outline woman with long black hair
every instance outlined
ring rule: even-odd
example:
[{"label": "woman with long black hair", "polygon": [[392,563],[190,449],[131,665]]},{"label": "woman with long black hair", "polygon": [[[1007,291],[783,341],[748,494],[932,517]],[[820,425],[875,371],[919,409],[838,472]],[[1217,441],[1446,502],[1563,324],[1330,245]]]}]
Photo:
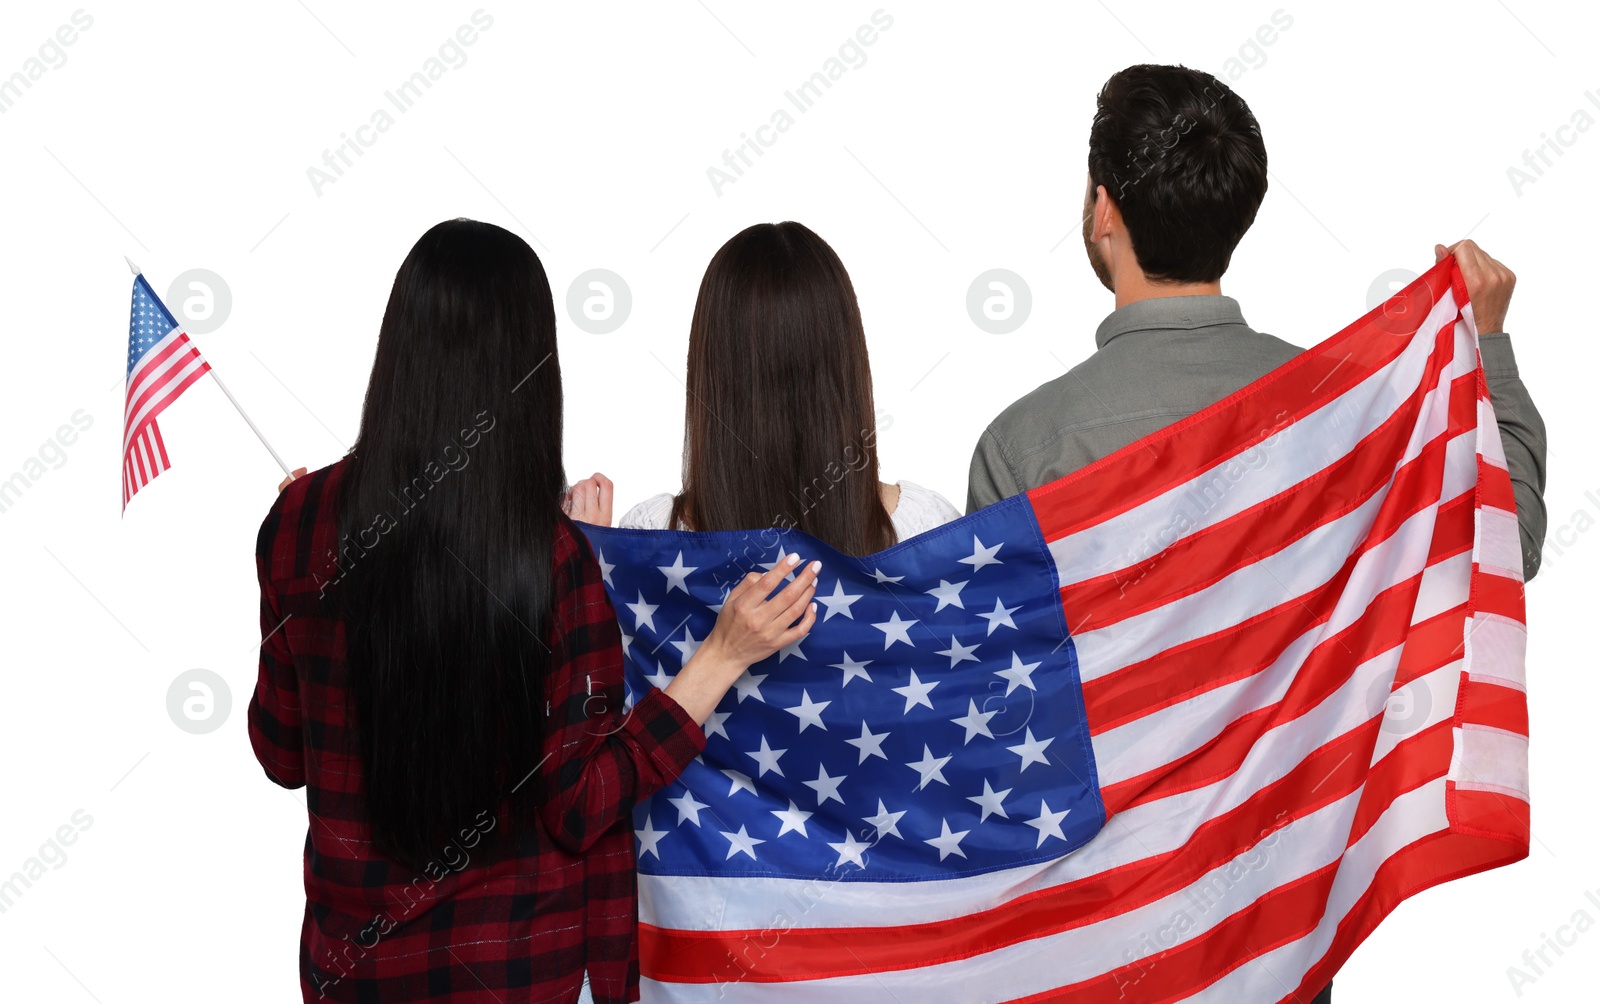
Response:
[{"label": "woman with long black hair", "polygon": [[665,691],[652,689],[625,713],[619,631],[595,558],[563,508],[562,399],[552,299],[542,265],[524,240],[493,225],[458,219],[429,229],[399,268],[384,316],[356,444],[347,458],[288,484],[261,525],[257,546],[263,637],[258,685],[248,712],[252,746],[271,780],[307,790],[306,905],[299,953],[305,1000],[572,1002],[587,975],[596,1002],[635,1001],[638,981],[633,836],[627,823],[633,804],[674,779],[705,744],[700,727],[743,669],[810,631],[817,564],[792,562],[741,582],[725,604],[715,629]]}]

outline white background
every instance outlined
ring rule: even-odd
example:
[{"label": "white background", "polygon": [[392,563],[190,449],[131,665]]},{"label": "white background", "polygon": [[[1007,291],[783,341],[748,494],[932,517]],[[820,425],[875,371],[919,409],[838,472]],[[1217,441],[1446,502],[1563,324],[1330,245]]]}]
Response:
[{"label": "white background", "polygon": [[[1600,486],[1594,446],[1594,268],[1600,128],[1559,133],[1573,142],[1532,183],[1514,184],[1507,171],[1582,109],[1600,121],[1595,7],[1527,0],[1464,0],[1460,4],[1092,3],[884,4],[893,26],[739,180],[716,193],[706,174],[873,15],[877,2],[772,5],[690,0],[605,5],[493,3],[475,44],[336,181],[316,189],[307,174],[470,19],[477,4],[260,0],[252,4],[120,3],[84,8],[93,24],[0,114],[0,270],[5,308],[0,480],[23,468],[80,408],[94,423],[0,518],[4,632],[0,878],[21,867],[80,808],[93,824],[0,918],[0,977],[8,1001],[294,1000],[305,802],[264,779],[244,733],[258,628],[251,545],[280,473],[209,379],[161,417],[173,467],[119,515],[119,439],[131,255],[162,295],[185,269],[212,269],[232,289],[232,314],[197,343],[283,455],[313,468],[337,459],[352,440],[382,309],[397,264],[427,226],[459,214],[496,222],[527,237],[546,263],[560,314],[569,475],[611,474],[622,506],[677,485],[687,327],[700,274],[717,246],[751,222],[799,219],[830,241],[853,274],[871,344],[885,478],[916,480],[964,504],[966,464],[979,431],[1003,405],[1087,355],[1111,297],[1092,279],[1077,232],[1093,96],[1110,72],[1136,61],[1180,62],[1229,77],[1260,118],[1271,158],[1272,190],[1223,283],[1254,327],[1309,346],[1360,315],[1381,273],[1431,265],[1433,244],[1470,235],[1520,276],[1509,322],[1524,377],[1548,422],[1551,542],[1528,602],[1535,843],[1527,862],[1431,891],[1398,909],[1337,978],[1342,1001],[1516,1000],[1507,967],[1523,967],[1525,1000],[1590,1000],[1600,980],[1600,930],[1587,930],[1537,974],[1521,957],[1581,911],[1600,922],[1593,748],[1600,693],[1593,642]],[[1032,288],[1033,312],[1014,334],[980,332],[965,310],[967,285],[991,267],[1016,271]],[[633,312],[614,334],[586,334],[565,313],[567,285],[591,267],[616,271],[631,287]],[[192,736],[168,718],[167,691],[177,674],[199,666],[227,679],[233,712],[219,731]],[[12,0],[0,15],[0,79],[25,68],[76,6]],[[1293,22],[1268,45],[1252,40],[1278,9]]]}]

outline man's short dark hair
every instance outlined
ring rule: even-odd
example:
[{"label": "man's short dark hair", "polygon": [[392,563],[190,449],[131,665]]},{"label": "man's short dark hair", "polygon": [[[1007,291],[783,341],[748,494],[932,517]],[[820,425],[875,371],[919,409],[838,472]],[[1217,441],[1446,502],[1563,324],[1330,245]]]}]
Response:
[{"label": "man's short dark hair", "polygon": [[1099,93],[1089,144],[1088,168],[1093,184],[1102,185],[1122,213],[1140,269],[1150,278],[1178,282],[1213,282],[1226,272],[1233,250],[1253,222],[1267,189],[1267,156],[1258,123],[1243,99],[1211,74],[1183,67],[1145,64],[1128,67],[1111,76]]}]

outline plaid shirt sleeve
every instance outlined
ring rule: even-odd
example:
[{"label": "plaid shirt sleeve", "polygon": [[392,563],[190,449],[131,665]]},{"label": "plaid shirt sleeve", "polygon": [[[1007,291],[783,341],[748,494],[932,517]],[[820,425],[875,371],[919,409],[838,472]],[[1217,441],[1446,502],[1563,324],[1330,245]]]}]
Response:
[{"label": "plaid shirt sleeve", "polygon": [[299,686],[284,626],[288,618],[280,611],[280,599],[271,577],[273,549],[284,504],[281,494],[263,524],[258,536],[256,561],[261,594],[260,618],[262,639],[257,688],[249,706],[248,724],[251,743],[256,756],[270,779],[289,789],[306,785],[302,739]]},{"label": "plaid shirt sleeve", "polygon": [[603,833],[630,814],[634,804],[674,780],[705,745],[704,732],[675,701],[658,689],[651,689],[630,709],[625,710],[620,632],[597,565],[581,532],[564,516],[553,559],[556,594],[552,623],[552,661],[547,682],[546,729],[540,775],[545,797],[540,810],[547,830],[558,844],[572,852],[586,851]]}]

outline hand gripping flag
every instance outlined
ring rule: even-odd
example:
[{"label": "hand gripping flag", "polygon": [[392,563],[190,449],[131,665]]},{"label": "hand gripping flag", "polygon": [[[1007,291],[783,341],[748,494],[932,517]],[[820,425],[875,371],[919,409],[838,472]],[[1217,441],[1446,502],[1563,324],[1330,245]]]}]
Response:
[{"label": "hand gripping flag", "polygon": [[141,273],[134,276],[127,362],[122,483],[122,504],[124,509],[135,493],[171,466],[156,419],[161,412],[210,369],[206,361]]},{"label": "hand gripping flag", "polygon": [[630,692],[666,684],[709,632],[729,585],[792,552],[822,560],[818,621],[807,638],[750,669],[706,725],[707,748],[675,784],[636,807],[644,999],[675,1002],[768,1001],[1308,1001],[1398,902],[1434,884],[1524,858],[1529,838],[1522,576],[1515,509],[1462,279],[1448,258],[1376,311],[1227,399],[1069,476],[858,560],[799,532],[692,533],[587,528],[622,626]]}]

